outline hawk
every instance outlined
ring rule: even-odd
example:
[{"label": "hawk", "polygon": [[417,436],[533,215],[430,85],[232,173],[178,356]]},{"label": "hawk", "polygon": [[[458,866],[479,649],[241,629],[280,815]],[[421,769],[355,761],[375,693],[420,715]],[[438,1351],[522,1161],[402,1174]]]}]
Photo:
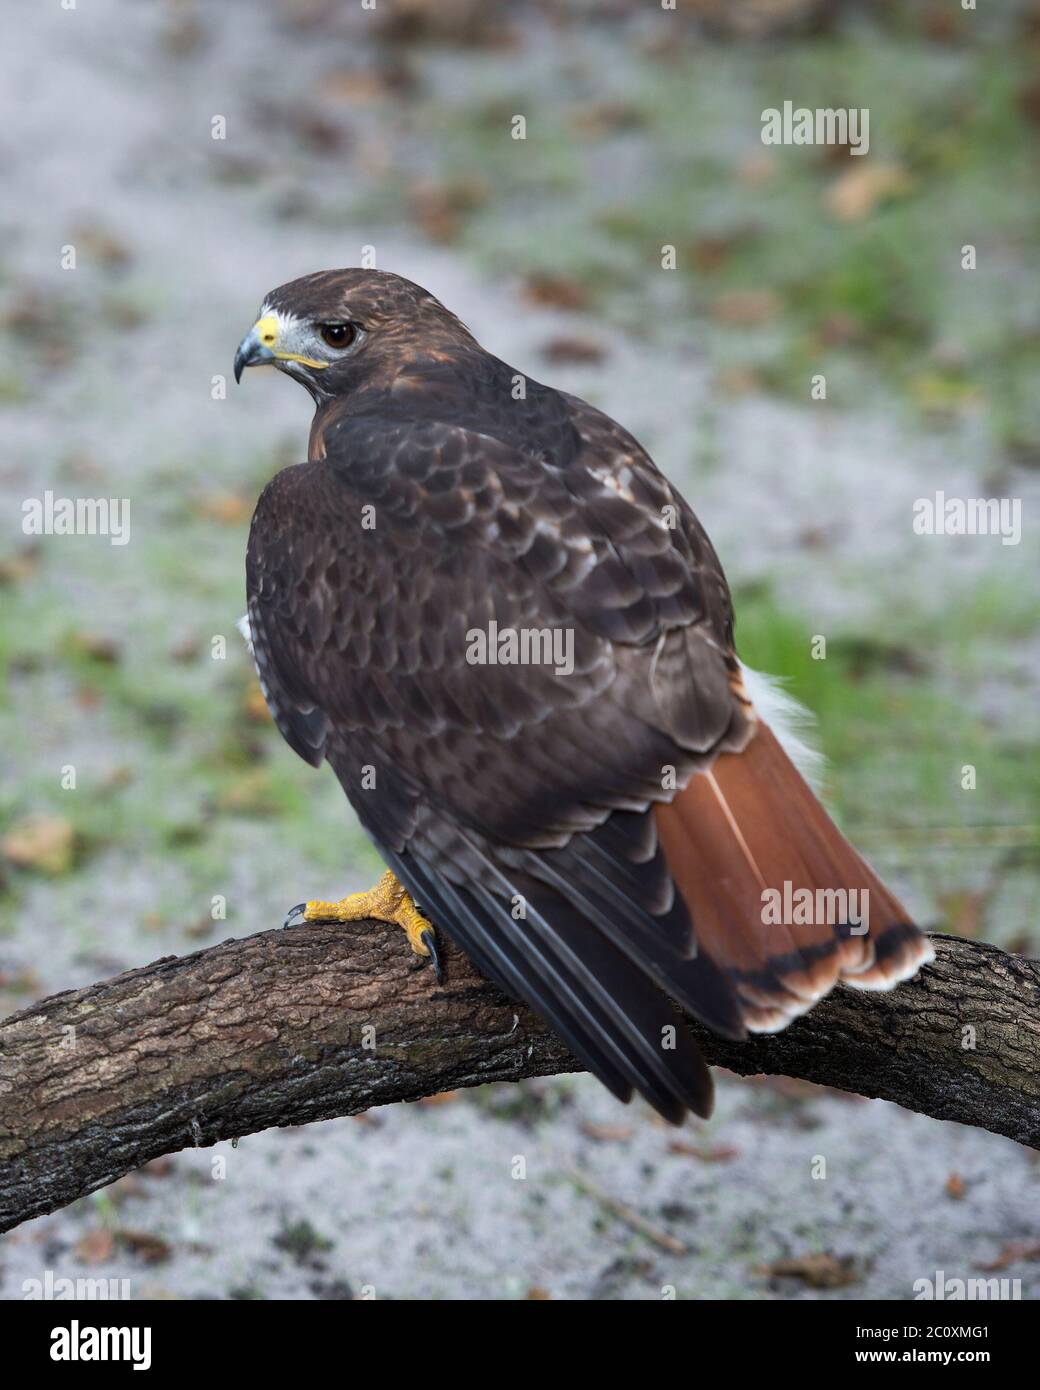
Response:
[{"label": "hawk", "polygon": [[582,400],[526,377],[483,349],[458,318],[421,286],[388,272],[348,269],[311,274],[272,291],[236,354],[234,371],[269,362],[304,385],[316,404],[306,462],[281,470],[260,495],[247,550],[248,628],[262,690],[284,739],[313,766],[329,763],[388,870],[374,890],[293,909],[307,921],[379,918],[402,926],[415,953],[438,960],[432,918],[495,984],[539,1013],[585,1065],[624,1102],[637,1092],[670,1122],[712,1111],[712,1077],[670,999],[725,1038],[781,1029],[842,980],[863,989],[889,989],[933,956],[926,937],[836,828],[784,749],[775,693],[737,660],[730,590],[710,541],[688,504],[623,427]]}]

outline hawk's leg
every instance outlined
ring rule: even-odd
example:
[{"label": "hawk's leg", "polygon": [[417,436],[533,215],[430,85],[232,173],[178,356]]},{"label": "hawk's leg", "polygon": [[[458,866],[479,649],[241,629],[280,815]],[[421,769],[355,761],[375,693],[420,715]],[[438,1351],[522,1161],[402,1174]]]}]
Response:
[{"label": "hawk's leg", "polygon": [[311,900],[290,912],[290,918],[301,910],[304,922],[330,922],[343,923],[370,918],[398,925],[404,930],[413,953],[432,960],[439,981],[441,977],[441,967],[433,925],[420,913],[413,900],[392,872],[387,870],[376,886],[369,890],[353,893],[337,902]]}]

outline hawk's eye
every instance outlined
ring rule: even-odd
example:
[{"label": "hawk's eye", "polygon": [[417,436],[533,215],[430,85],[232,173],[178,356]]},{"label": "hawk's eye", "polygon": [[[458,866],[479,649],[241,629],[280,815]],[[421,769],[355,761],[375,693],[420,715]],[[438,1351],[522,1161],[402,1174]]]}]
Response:
[{"label": "hawk's eye", "polygon": [[320,335],[325,343],[330,347],[336,349],[342,349],[347,347],[353,342],[356,335],[356,329],[352,324],[344,323],[324,323],[319,326]]}]

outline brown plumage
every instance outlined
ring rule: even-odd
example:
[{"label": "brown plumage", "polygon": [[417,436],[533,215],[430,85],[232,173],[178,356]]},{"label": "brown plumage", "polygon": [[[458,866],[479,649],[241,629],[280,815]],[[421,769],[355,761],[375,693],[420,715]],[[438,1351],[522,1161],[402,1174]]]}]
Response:
[{"label": "brown plumage", "polygon": [[[271,293],[260,313],[291,347],[278,361],[317,401],[308,462],[281,472],[262,493],[253,521],[247,557],[248,611],[258,671],[276,722],[293,749],[316,766],[329,761],[363,825],[402,884],[493,980],[540,1012],[591,1070],[624,1100],[636,1089],[669,1119],[711,1111],[711,1076],[663,991],[724,1036],[781,1026],[841,978],[877,988],[909,973],[930,954],[926,941],[836,829],[747,699],[734,649],[731,599],[719,562],[695,515],[628,433],[589,404],[524,377],[481,348],[458,320],[418,285],[382,272],[347,270],[311,275]],[[796,888],[870,889],[869,934],[838,925],[765,925],[762,892],[789,883]],[[556,664],[472,664],[472,635],[498,630],[553,630],[573,643],[573,669],[564,675]],[[253,331],[235,367],[270,359]]]}]

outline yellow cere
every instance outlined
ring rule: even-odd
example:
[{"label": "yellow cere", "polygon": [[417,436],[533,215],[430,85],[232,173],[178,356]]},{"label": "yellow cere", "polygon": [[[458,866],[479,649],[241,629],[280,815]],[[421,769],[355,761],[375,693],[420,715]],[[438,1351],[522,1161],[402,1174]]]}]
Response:
[{"label": "yellow cere", "polygon": [[254,326],[254,332],[263,346],[273,352],[275,357],[281,360],[292,360],[316,369],[322,369],[328,366],[327,362],[318,360],[296,353],[278,350],[276,346],[279,326],[277,316],[267,315],[258,320]]}]

